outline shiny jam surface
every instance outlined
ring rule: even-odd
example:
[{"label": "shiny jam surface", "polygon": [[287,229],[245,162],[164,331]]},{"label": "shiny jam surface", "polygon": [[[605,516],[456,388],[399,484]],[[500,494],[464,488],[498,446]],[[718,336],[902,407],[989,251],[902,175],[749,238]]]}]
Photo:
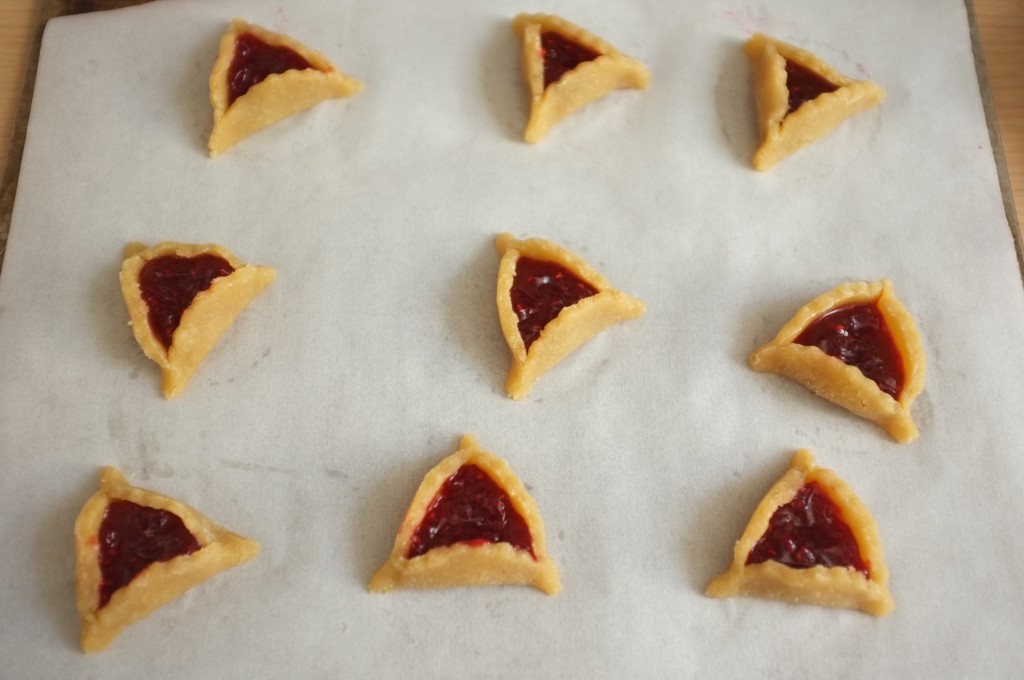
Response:
[{"label": "shiny jam surface", "polygon": [[459,468],[442,486],[432,501],[423,519],[412,537],[406,557],[410,559],[424,554],[434,548],[460,543],[481,544],[505,542],[520,550],[526,550],[536,559],[531,535],[525,520],[515,508],[506,492],[494,482],[482,468],[473,464],[466,464]]},{"label": "shiny jam surface", "polygon": [[545,88],[558,81],[564,74],[573,69],[581,63],[593,60],[602,55],[554,31],[546,31],[541,34],[541,49],[544,67],[544,84]]},{"label": "shiny jam surface", "polygon": [[847,567],[868,575],[868,568],[861,557],[858,546],[851,530],[844,520],[839,508],[815,481],[803,486],[790,502],[778,508],[770,519],[767,531],[759,540],[748,556],[746,564],[758,564],[767,561],[776,561],[793,568],[804,569],[819,565],[827,567]]},{"label": "shiny jam surface", "polygon": [[234,268],[224,259],[214,255],[204,254],[193,257],[170,255],[155,258],[147,262],[141,269],[139,283],[142,297],[149,311],[149,322],[154,333],[165,347],[170,348],[173,334],[180,322],[182,314],[198,293],[210,287],[213,279],[230,274]]},{"label": "shiny jam surface", "polygon": [[521,257],[517,260],[515,274],[510,293],[513,310],[518,318],[518,329],[527,350],[538,337],[545,326],[560,314],[561,310],[597,293],[596,289],[556,263]]},{"label": "shiny jam surface", "polygon": [[289,70],[301,70],[313,67],[304,57],[288,47],[270,45],[254,35],[246,33],[238,36],[235,47],[235,54],[228,71],[228,105],[232,103],[239,97],[243,95],[254,85],[262,81],[271,74],[282,73]]},{"label": "shiny jam surface", "polygon": [[115,500],[108,505],[99,529],[99,560],[101,573],[100,590],[100,607],[105,605],[115,591],[126,585],[150,564],[193,553],[201,547],[178,516],[168,511],[144,506],[125,500]]},{"label": "shiny jam surface", "polygon": [[797,63],[786,60],[785,67],[787,75],[786,85],[789,95],[787,115],[794,112],[803,104],[814,99],[822,94],[833,92],[839,87],[817,73]]},{"label": "shiny jam surface", "polygon": [[827,354],[857,368],[867,377],[875,382],[881,390],[896,399],[904,387],[905,375],[902,357],[880,311],[875,303],[844,305],[827,312],[813,321],[794,341],[798,344],[817,347]]}]

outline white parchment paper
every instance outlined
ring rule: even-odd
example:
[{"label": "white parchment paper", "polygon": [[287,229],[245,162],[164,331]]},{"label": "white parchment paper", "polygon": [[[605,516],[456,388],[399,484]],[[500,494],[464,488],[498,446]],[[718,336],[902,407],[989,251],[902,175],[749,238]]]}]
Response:
[{"label": "white parchment paper", "polygon": [[[999,191],[962,0],[733,2],[439,0],[257,1],[169,0],[122,11],[57,19],[47,26],[0,295],[0,674],[6,677],[808,677],[1010,677],[1024,665],[1024,553],[1018,525],[1023,514],[1024,295]],[[514,587],[370,595],[364,586],[385,556],[420,478],[468,432],[512,465],[540,506],[565,588],[556,598]],[[78,652],[71,526],[105,465],[116,465],[135,483],[176,497],[263,545],[260,557],[203,585],[131,628],[100,656]],[[709,600],[703,589],[724,568],[753,508],[801,446],[848,480],[881,527],[897,609],[889,618],[749,599]],[[913,409],[922,436],[909,446],[782,378],[752,372],[745,359],[807,301],[841,282],[889,277],[919,323],[930,363],[925,390]],[[242,314],[177,401],[162,399],[158,373],[133,340],[117,281],[122,246],[134,241],[220,242],[246,261],[276,266],[280,278]],[[508,353],[495,316],[496,236],[502,231],[554,239],[589,260],[619,288],[647,302],[647,316],[606,331],[544,377],[525,401],[513,403],[503,392]],[[204,146],[211,124],[207,80],[220,37],[234,16],[291,34],[366,84],[357,97],[320,104],[209,160]],[[756,135],[749,70],[741,44],[755,30],[802,45],[852,77],[871,77],[887,89],[886,101],[764,175],[749,168]],[[520,141],[528,110],[510,18],[520,11],[553,11],[590,29],[651,66],[652,88],[614,93],[559,124],[539,146]]]}]

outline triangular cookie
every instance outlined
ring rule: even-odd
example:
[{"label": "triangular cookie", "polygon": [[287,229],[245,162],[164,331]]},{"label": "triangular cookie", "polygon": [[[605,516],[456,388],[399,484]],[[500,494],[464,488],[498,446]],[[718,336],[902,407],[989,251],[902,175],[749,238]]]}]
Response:
[{"label": "triangular cookie", "polygon": [[880,86],[868,80],[854,81],[839,73],[810,52],[761,34],[755,34],[744,46],[753,68],[755,97],[761,141],[752,161],[757,170],[767,170],[788,155],[828,134],[849,117],[881,102],[885,97],[885,92]]},{"label": "triangular cookie", "polygon": [[210,99],[214,115],[213,129],[209,139],[210,156],[218,156],[242,139],[283,119],[328,99],[346,97],[356,93],[363,86],[360,82],[339,72],[323,55],[284,35],[235,19],[220,41],[219,53],[209,78]]},{"label": "triangular cookie", "polygon": [[205,580],[228,568],[244,563],[259,554],[259,544],[224,529],[188,506],[155,492],[131,486],[119,471],[108,467],[101,474],[99,491],[86,502],[77,518],[74,529],[76,566],[75,573],[77,607],[81,618],[81,646],[84,652],[102,651],[126,628]]},{"label": "triangular cookie", "polygon": [[425,476],[399,528],[391,555],[370,580],[369,590],[383,593],[396,588],[436,588],[507,584],[533,586],[549,594],[556,594],[561,588],[556,565],[546,552],[543,522],[536,505],[506,462],[481,449],[473,437],[465,435],[458,451],[444,459]]},{"label": "triangular cookie", "polygon": [[516,240],[511,234],[502,233],[495,243],[501,256],[497,279],[497,306],[499,320],[511,353],[511,364],[506,385],[507,393],[514,399],[524,398],[540,376],[592,337],[615,323],[641,316],[645,311],[644,303],[612,288],[610,282],[575,254],[550,241],[539,239]]},{"label": "triangular cookie", "polygon": [[707,595],[715,597],[751,596],[778,599],[795,603],[856,609],[878,616],[890,613],[895,606],[887,586],[888,573],[876,524],[867,509],[848,485],[831,470],[817,467],[809,450],[799,450],[789,469],[760,502],[734,550],[734,560],[730,568],[707,587]]},{"label": "triangular cookie", "polygon": [[650,73],[642,63],[624,54],[603,39],[559,17],[545,14],[519,14],[513,21],[513,29],[523,42],[523,72],[531,100],[531,112],[524,139],[531,143],[540,141],[552,126],[566,116],[616,89],[629,88],[645,89],[649,85]]},{"label": "triangular cookie", "polygon": [[277,275],[273,268],[244,264],[221,246],[210,244],[200,245],[165,242],[148,248],[136,242],[127,246],[120,274],[120,281],[135,338],[147,356],[162,368],[163,392],[168,399],[183,392],[201,362],[238,315]]},{"label": "triangular cookie", "polygon": [[775,339],[754,351],[748,360],[754,370],[774,373],[790,378],[825,398],[879,425],[900,443],[912,441],[919,435],[910,413],[912,403],[923,389],[926,369],[923,345],[913,317],[896,297],[890,280],[872,283],[856,282],[841,285],[809,302],[780,330]]}]

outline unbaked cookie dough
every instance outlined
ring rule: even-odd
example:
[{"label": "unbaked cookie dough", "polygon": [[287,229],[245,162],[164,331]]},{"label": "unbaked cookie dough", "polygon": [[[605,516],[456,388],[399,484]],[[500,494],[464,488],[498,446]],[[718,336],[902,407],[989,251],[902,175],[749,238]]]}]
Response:
[{"label": "unbaked cookie dough", "polygon": [[761,501],[735,547],[733,563],[726,572],[712,581],[706,590],[709,596],[719,598],[746,596],[777,599],[793,603],[856,609],[879,617],[893,611],[894,603],[888,587],[888,573],[876,524],[866,507],[847,484],[832,471],[818,467],[809,451],[800,449],[796,454],[789,469]]},{"label": "unbaked cookie dough", "polygon": [[496,245],[501,257],[498,269],[496,303],[500,324],[511,354],[511,363],[506,385],[508,395],[517,400],[527,395],[539,377],[591,338],[615,323],[643,316],[646,309],[644,303],[612,287],[609,281],[579,257],[553,242],[536,238],[517,240],[511,234],[503,233],[497,237]]},{"label": "unbaked cookie dough", "polygon": [[755,98],[761,142],[751,162],[756,170],[767,170],[787,156],[827,135],[848,118],[881,102],[886,97],[883,88],[868,80],[853,81],[832,68],[812,53],[759,33],[747,40],[745,50],[753,68]]},{"label": "unbaked cookie dough", "polygon": [[200,364],[241,311],[277,277],[274,268],[245,264],[220,245],[164,242],[151,247],[138,243],[128,244],[120,273],[120,282],[134,336],[145,354],[161,367],[164,397],[171,398],[182,393]]},{"label": "unbaked cookie dough", "polygon": [[105,649],[128,627],[195,586],[224,570],[246,562],[259,554],[259,544],[222,528],[192,508],[159,493],[131,486],[118,470],[107,467],[101,474],[99,491],[85,503],[74,526],[76,600],[81,622],[81,646],[84,652],[97,652]]},{"label": "unbaked cookie dough", "polygon": [[560,17],[546,14],[519,14],[513,21],[513,29],[522,41],[522,62],[524,77],[530,95],[531,111],[524,137],[530,143],[539,142],[555,124],[571,113],[617,89],[627,88],[646,89],[650,81],[650,73],[642,63],[622,53],[605,40]]},{"label": "unbaked cookie dough", "polygon": [[543,521],[536,504],[506,462],[483,450],[472,436],[466,435],[461,442],[459,450],[443,460],[425,476],[408,509],[397,533],[392,553],[370,580],[369,589],[374,592],[384,592],[399,588],[438,588],[508,584],[533,586],[551,595],[561,590],[557,567],[546,551]]},{"label": "unbaked cookie dough", "polygon": [[211,157],[220,155],[241,140],[283,119],[328,99],[352,96],[362,88],[360,82],[338,71],[325,56],[284,35],[235,19],[221,39],[218,55],[209,78],[210,100],[215,118],[208,145]]},{"label": "unbaked cookie dough", "polygon": [[913,402],[923,389],[927,364],[919,332],[912,316],[895,295],[892,283],[888,279],[872,283],[858,282],[844,284],[819,296],[800,309],[772,341],[755,350],[748,359],[751,367],[758,371],[779,374],[795,381],[836,404],[879,425],[900,443],[913,441],[919,434],[910,412]]}]

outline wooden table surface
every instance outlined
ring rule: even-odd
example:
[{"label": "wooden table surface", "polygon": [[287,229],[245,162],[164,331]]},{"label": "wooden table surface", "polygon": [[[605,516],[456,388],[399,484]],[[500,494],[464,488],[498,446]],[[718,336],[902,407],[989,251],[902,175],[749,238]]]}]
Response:
[{"label": "wooden table surface", "polygon": [[[1024,0],[974,0],[974,9],[996,110],[1004,152],[1018,214],[1024,207]],[[0,14],[0,159],[6,159],[15,114],[31,46],[33,21],[37,7],[37,0],[4,0],[4,7]]]}]

